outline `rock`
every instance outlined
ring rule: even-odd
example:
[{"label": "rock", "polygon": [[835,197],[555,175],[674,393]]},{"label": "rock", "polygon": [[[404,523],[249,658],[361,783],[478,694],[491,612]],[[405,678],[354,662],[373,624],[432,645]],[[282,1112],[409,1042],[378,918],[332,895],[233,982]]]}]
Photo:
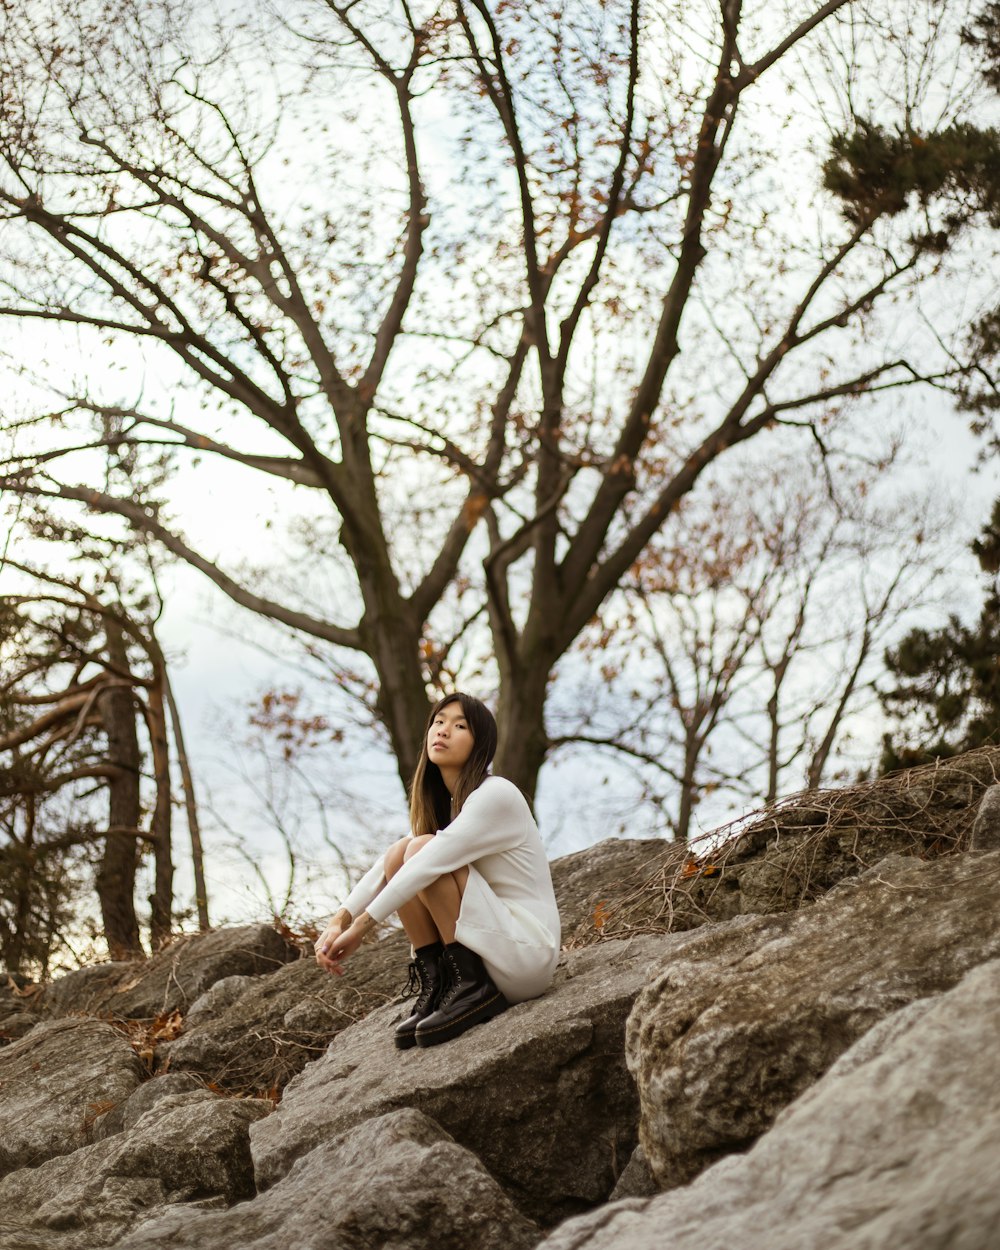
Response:
[{"label": "rock", "polygon": [[405,983],[410,946],[401,932],[392,931],[380,941],[362,946],[346,965],[343,977],[330,976],[311,959],[301,959],[265,976],[248,979],[236,998],[213,1015],[201,1008],[224,983],[229,991],[238,987],[230,977],[194,1005],[199,1009],[187,1017],[184,1034],[174,1042],[160,1045],[158,1054],[169,1063],[170,1070],[195,1073],[203,1080],[236,1092],[281,1090],[290,1078],[323,1053],[334,1035],[372,1010],[396,998]]},{"label": "rock", "polygon": [[46,1231],[60,1236],[57,1246],[85,1250],[113,1242],[152,1210],[169,1204],[216,1199],[231,1203],[255,1193],[248,1139],[248,1123],[270,1112],[270,1104],[255,1101],[219,1098],[206,1091],[164,1097],[128,1131],[37,1166],[13,1172],[0,1181],[0,1209],[3,1213],[3,1230],[9,1235]]},{"label": "rock", "polygon": [[640,1143],[636,1148],[610,1196],[608,1201],[615,1201],[626,1198],[649,1196],[658,1192],[658,1188],[650,1170],[643,1148]]},{"label": "rock", "polygon": [[26,1011],[19,1011],[0,1018],[0,1045],[17,1040],[27,1035],[44,1018],[37,1014]]},{"label": "rock", "polygon": [[0,1046],[23,1037],[43,1018],[38,1010],[38,997],[42,991],[42,986],[32,982],[25,976],[0,970]]},{"label": "rock", "polygon": [[609,838],[586,849],[554,860],[550,865],[554,889],[565,936],[582,927],[592,932],[596,909],[612,898],[619,898],[630,889],[638,886],[660,867],[672,845],[663,839],[636,840]]},{"label": "rock", "polygon": [[1000,854],[948,858],[928,862],[897,856],[799,913],[756,919],[739,928],[716,926],[693,935],[638,998],[628,1026],[628,1061],[639,1087],[642,1108],[641,1139],[659,1188],[685,1184],[722,1154],[744,1150],[854,1042],[879,1021],[910,1002],[952,987],[970,968],[1000,955],[1000,911],[996,904]]},{"label": "rock", "polygon": [[258,1184],[265,1188],[279,1182],[299,1159],[349,1128],[403,1106],[419,1109],[442,1126],[461,1145],[474,1153],[528,1217],[546,1225],[605,1199],[636,1145],[637,1095],[623,1063],[624,1021],[634,998],[648,978],[651,964],[684,938],[680,935],[602,944],[563,956],[553,988],[540,999],[520,1004],[444,1046],[400,1052],[393,1047],[392,1030],[405,1008],[392,1006],[378,1010],[337,1037],[328,1052],[289,1084],[275,1115],[254,1127],[251,1139]]},{"label": "rock", "polygon": [[116,1134],[133,1128],[138,1120],[159,1101],[168,1096],[198,1092],[204,1094],[204,1086],[193,1076],[183,1073],[167,1073],[155,1077],[143,1083],[121,1103],[96,1119],[92,1134],[95,1141],[104,1140]]},{"label": "rock", "polygon": [[71,1153],[89,1142],[91,1128],[98,1115],[127,1098],[141,1082],[144,1074],[137,1055],[122,1034],[106,1023],[83,1019],[42,1022],[29,1035],[0,1051],[0,1177],[16,1169],[33,1167],[54,1156]]},{"label": "rock", "polygon": [[261,975],[300,958],[301,952],[269,925],[252,925],[177,938],[172,944],[145,961],[103,964],[70,973],[47,986],[41,1001],[49,1015],[61,1016],[71,1012],[129,1018],[150,1018],[177,1010],[182,1012],[216,982],[234,975]]},{"label": "rock", "polygon": [[216,1019],[249,989],[256,984],[257,978],[247,975],[231,975],[218,981],[196,999],[185,1014],[185,1029],[189,1030],[202,1024],[210,1023]]},{"label": "rock", "polygon": [[979,804],[972,830],[970,841],[970,849],[980,851],[993,851],[1000,850],[1000,784],[995,784],[986,789]]},{"label": "rock", "polygon": [[952,990],[901,1010],[874,1028],[789,1109],[747,1154],[722,1160],[689,1186],[649,1199],[630,1199],[567,1222],[541,1243],[539,1250],[603,1250],[610,1245],[639,1250],[713,1250],[718,1246],[744,1250],[898,1250],[994,1250],[1000,1225],[1000,1187],[996,1182],[996,1161],[1000,1154],[1000,1083],[996,1081],[995,1045],[1000,1027],[1000,961],[994,960],[973,970]]},{"label": "rock", "polygon": [[416,1110],[401,1109],[370,1120],[321,1146],[297,1163],[275,1187],[254,1200],[224,1212],[195,1213],[176,1211],[157,1217],[118,1244],[122,1250],[205,1250],[318,1250],[322,1247],[351,1250],[530,1250],[538,1240],[539,1230],[519,1213],[481,1164],[437,1125]]}]

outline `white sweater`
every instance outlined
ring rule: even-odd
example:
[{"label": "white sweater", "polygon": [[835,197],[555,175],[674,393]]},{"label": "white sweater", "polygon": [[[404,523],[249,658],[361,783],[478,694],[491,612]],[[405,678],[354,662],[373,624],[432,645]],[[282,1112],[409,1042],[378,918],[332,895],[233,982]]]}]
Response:
[{"label": "white sweater", "polygon": [[366,909],[375,921],[382,921],[443,874],[467,865],[476,869],[501,901],[527,909],[551,935],[553,950],[558,950],[561,938],[559,917],[548,863],[535,821],[521,792],[507,779],[490,776],[468,797],[460,814],[417,854],[408,859],[390,881],[385,882],[383,856],[379,858],[342,904],[354,918]]}]

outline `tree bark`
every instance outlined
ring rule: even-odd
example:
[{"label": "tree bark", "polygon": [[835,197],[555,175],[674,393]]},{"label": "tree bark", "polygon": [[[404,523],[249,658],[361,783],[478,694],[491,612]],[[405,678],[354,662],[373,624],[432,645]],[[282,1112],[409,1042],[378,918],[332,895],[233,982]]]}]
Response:
[{"label": "tree bark", "polygon": [[[138,842],[134,836],[115,831],[139,828],[141,810],[140,787],[140,756],[134,698],[131,689],[115,686],[100,695],[99,706],[107,741],[107,761],[118,770],[108,783],[108,830],[96,881],[105,937],[112,960],[143,955],[134,903],[135,880],[138,862]],[[123,672],[128,672],[128,658],[122,630],[110,617],[105,620],[109,658]]]},{"label": "tree bark", "polygon": [[496,773],[516,784],[533,807],[538,776],[549,746],[544,714],[550,668],[548,663],[536,660],[533,664],[526,665],[517,677],[502,684],[497,714],[498,726],[498,746],[494,766]]},{"label": "tree bark", "polygon": [[182,731],[181,721],[169,678],[164,665],[163,674],[164,694],[169,712],[176,751],[181,774],[187,821],[191,845],[192,863],[195,886],[195,896],[199,930],[207,931],[210,925],[202,843],[196,798],[189,760]]},{"label": "tree bark", "polygon": [[169,752],[163,691],[163,668],[157,664],[153,682],[148,691],[147,702],[156,796],[150,831],[153,845],[155,875],[153,892],[149,899],[151,910],[151,935],[153,950],[159,949],[170,938],[172,919],[172,892],[173,872],[171,838],[171,800]]},{"label": "tree bark", "polygon": [[8,971],[15,974],[21,972],[29,939],[29,930],[31,922],[31,899],[33,883],[35,820],[36,814],[35,795],[30,793],[25,796],[24,809],[25,833],[20,845],[16,847],[14,864],[15,896],[15,906],[9,944],[5,953]]}]

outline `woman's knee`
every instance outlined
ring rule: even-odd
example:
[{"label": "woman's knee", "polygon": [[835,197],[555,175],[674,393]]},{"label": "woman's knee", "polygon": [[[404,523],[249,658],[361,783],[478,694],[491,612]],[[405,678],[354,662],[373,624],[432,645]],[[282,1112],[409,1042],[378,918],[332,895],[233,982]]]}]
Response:
[{"label": "woman's knee", "polygon": [[408,860],[432,840],[434,835],[424,835],[416,837],[411,837],[405,841],[403,856],[404,860]]},{"label": "woman's knee", "polygon": [[406,850],[411,839],[403,838],[392,845],[385,854],[384,861],[384,874],[387,880],[391,879],[402,866],[406,856]]}]

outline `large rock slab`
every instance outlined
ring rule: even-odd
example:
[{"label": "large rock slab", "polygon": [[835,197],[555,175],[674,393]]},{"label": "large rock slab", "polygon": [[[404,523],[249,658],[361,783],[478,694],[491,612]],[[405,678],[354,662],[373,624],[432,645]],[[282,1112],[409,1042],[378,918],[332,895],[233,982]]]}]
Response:
[{"label": "large rock slab", "polygon": [[997,1160],[1000,1156],[1000,1083],[996,1078],[996,1039],[1000,1032],[1000,962],[994,960],[972,971],[950,992],[905,1007],[874,1028],[778,1119],[750,1152],[715,1164],[689,1186],[649,1199],[628,1199],[562,1225],[538,1250],[604,1250],[612,1246],[638,1250],[711,1250],[724,1247],[765,1250],[995,1250],[1000,1223],[1000,1187],[997,1183]]},{"label": "large rock slab", "polygon": [[194,1003],[178,1040],[158,1046],[159,1063],[168,1063],[172,1072],[190,1072],[209,1082],[238,1093],[279,1090],[308,1063],[322,1055],[331,1039],[340,1031],[398,996],[405,983],[409,944],[402,933],[392,931],[378,942],[363,945],[345,966],[343,977],[332,976],[307,957],[260,977],[229,978],[218,983]]},{"label": "large rock slab", "polygon": [[0,1176],[19,1168],[33,1167],[54,1156],[66,1154],[87,1144],[95,1118],[128,1097],[140,1084],[145,1073],[136,1054],[123,1036],[108,1024],[84,1018],[40,1023],[27,1036],[0,1051]]},{"label": "large rock slab", "polygon": [[996,907],[1000,854],[950,857],[928,862],[896,855],[797,914],[756,919],[740,929],[703,930],[661,970],[638,999],[628,1027],[628,1061],[639,1088],[642,1107],[641,1138],[652,1173],[661,1189],[686,1183],[723,1154],[744,1150],[861,1035],[903,1005],[952,987],[970,968],[1000,955],[1000,908]]},{"label": "large rock slab", "polygon": [[554,890],[565,936],[579,929],[590,932],[596,932],[595,919],[600,920],[611,899],[616,899],[642,883],[658,870],[673,846],[663,839],[627,839],[609,838],[583,850],[555,859],[550,865]]},{"label": "large rock slab", "polygon": [[74,1013],[131,1018],[150,1018],[177,1010],[182,1012],[213,984],[231,975],[263,975],[301,957],[301,951],[269,925],[251,925],[180,937],[146,961],[101,964],[70,973],[46,986],[41,1003],[48,1015],[59,1016]]},{"label": "large rock slab", "polygon": [[680,938],[648,937],[571,952],[563,958],[553,987],[543,998],[515,1006],[502,1016],[440,1047],[399,1052],[393,1046],[392,1028],[404,1009],[394,1006],[380,1009],[337,1037],[328,1052],[289,1084],[275,1115],[255,1126],[251,1136],[258,1185],[275,1185],[301,1157],[357,1124],[401,1107],[414,1107],[434,1119],[461,1145],[472,1151],[529,1217],[545,1225],[606,1199],[635,1146],[638,1109],[635,1089],[624,1063],[624,1022],[634,998],[648,978],[650,968]]},{"label": "large rock slab", "polygon": [[166,1204],[213,1200],[230,1203],[255,1194],[247,1125],[270,1111],[270,1105],[261,1101],[218,1098],[204,1090],[166,1097],[138,1120],[131,1130],[34,1167],[13,1172],[0,1181],[0,1247],[19,1247],[45,1235],[57,1250],[89,1250],[115,1242],[139,1220]]},{"label": "large rock slab", "polygon": [[173,1211],[154,1219],[120,1243],[121,1250],[206,1250],[333,1250],[528,1250],[538,1242],[539,1229],[521,1215],[478,1161],[417,1110],[404,1109],[373,1119],[321,1146],[297,1163],[282,1181],[260,1197],[224,1212]]}]

